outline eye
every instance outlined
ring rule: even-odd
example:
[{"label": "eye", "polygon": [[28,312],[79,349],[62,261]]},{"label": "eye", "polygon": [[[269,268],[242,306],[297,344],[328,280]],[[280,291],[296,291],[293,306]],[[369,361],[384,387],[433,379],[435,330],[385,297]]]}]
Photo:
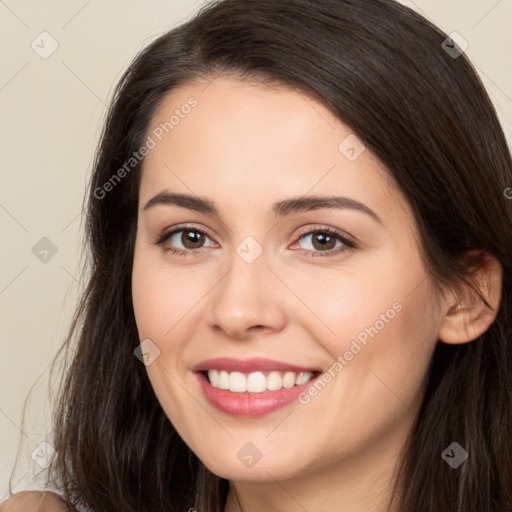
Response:
[{"label": "eye", "polygon": [[[324,227],[308,231],[300,236],[299,240],[307,240],[305,249],[306,253],[306,256],[316,257],[317,256],[332,256],[338,254],[356,246],[354,242],[336,230],[328,227]],[[296,248],[297,244],[296,242],[291,248]]]},{"label": "eye", "polygon": [[[188,226],[182,226],[169,231],[165,231],[154,240],[154,244],[161,245],[164,250],[183,257],[202,254],[205,247],[219,247],[211,239],[204,230]],[[306,256],[312,257],[321,256],[332,256],[356,247],[356,243],[336,230],[328,227],[322,227],[302,233],[298,240],[307,240],[306,248],[302,247]],[[208,239],[212,242],[209,246],[204,244]],[[298,241],[290,249],[297,249]]]},{"label": "eye", "polygon": [[[207,233],[200,229],[193,227],[183,227],[170,231],[165,231],[153,242],[157,245],[161,245],[165,251],[169,251],[174,254],[182,256],[189,256],[194,252],[204,252],[200,250],[207,246],[204,245],[206,240],[211,240]],[[216,245],[214,242],[213,244],[214,248]]]}]

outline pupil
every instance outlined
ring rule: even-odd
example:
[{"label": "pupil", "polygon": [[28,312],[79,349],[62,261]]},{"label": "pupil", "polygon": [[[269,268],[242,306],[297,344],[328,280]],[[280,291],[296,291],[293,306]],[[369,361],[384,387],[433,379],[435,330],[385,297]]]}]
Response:
[{"label": "pupil", "polygon": [[199,246],[200,247],[203,240],[203,234],[189,230],[184,230],[182,238],[182,242],[185,247],[194,248]]},{"label": "pupil", "polygon": [[[327,235],[323,233],[319,233],[315,236],[313,236],[313,244],[318,250],[318,248],[322,249],[329,248],[333,248],[329,244],[329,242],[335,242],[335,239],[329,235]],[[318,240],[322,240],[321,241],[317,247],[317,242]]]}]

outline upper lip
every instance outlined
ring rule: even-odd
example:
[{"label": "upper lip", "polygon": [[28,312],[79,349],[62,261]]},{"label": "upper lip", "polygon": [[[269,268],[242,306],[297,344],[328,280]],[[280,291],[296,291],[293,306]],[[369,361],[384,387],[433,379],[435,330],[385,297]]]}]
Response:
[{"label": "upper lip", "polygon": [[264,358],[253,358],[245,360],[232,358],[227,358],[214,358],[203,361],[193,367],[193,371],[199,372],[212,369],[219,370],[224,370],[228,372],[237,371],[243,373],[250,373],[256,371],[271,371],[275,370],[299,372],[316,372],[321,370],[314,368],[306,367],[275,360]]}]

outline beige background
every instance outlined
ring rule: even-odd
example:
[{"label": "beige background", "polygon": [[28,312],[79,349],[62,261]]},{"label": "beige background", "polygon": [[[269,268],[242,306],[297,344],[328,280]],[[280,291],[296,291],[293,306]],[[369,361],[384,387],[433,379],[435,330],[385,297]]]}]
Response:
[{"label": "beige background", "polygon": [[[80,242],[82,234],[81,211],[85,186],[90,175],[90,166],[106,107],[115,83],[136,52],[164,30],[185,20],[201,5],[201,1],[181,0],[108,0],[65,0],[28,1],[0,0],[0,40],[1,44],[0,89],[1,134],[2,146],[0,202],[1,249],[0,272],[0,310],[2,330],[2,356],[0,364],[0,502],[4,500],[20,441],[19,462],[13,478],[14,491],[38,487],[42,470],[31,457],[31,453],[47,438],[49,365],[64,338],[77,297],[83,284],[78,281]],[[512,130],[512,64],[510,56],[512,45],[512,0],[403,0],[405,4],[420,12],[448,33],[458,31],[469,44],[467,53],[479,72],[494,102],[510,143]],[[23,434],[20,429],[23,403],[31,388]],[[52,44],[58,44],[56,51],[44,60],[31,46],[32,41],[39,53],[50,50]],[[50,240],[57,252],[45,254],[43,236]],[[51,36],[39,36],[45,30]]]}]

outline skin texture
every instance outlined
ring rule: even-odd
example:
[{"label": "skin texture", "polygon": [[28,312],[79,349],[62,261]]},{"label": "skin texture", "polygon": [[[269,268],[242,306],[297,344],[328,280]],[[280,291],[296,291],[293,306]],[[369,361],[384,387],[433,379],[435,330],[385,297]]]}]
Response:
[{"label": "skin texture", "polygon": [[7,500],[0,505],[0,512],[64,512],[68,510],[61,499],[56,493],[52,492],[23,491],[13,495]]},{"label": "skin texture", "polygon": [[[408,205],[368,148],[352,162],[337,147],[352,132],[321,105],[298,92],[223,78],[187,85],[171,92],[155,117],[150,132],[194,96],[198,103],[146,156],[141,180],[138,223],[132,281],[133,303],[140,340],[150,339],[161,353],[146,369],[162,407],[183,439],[211,471],[231,481],[226,511],[242,511],[315,510],[351,512],[384,510],[389,497],[393,471],[424,394],[430,358],[439,339],[447,343],[464,343],[476,338],[495,318],[462,286],[437,297],[419,254],[416,226]],[[205,399],[191,367],[211,357],[264,357],[326,371],[350,349],[352,341],[366,328],[375,324],[395,303],[400,309],[362,348],[307,405],[296,402],[259,418],[239,418],[220,412]],[[360,201],[377,213],[382,223],[359,211],[348,209],[319,209],[275,218],[270,211],[274,201],[303,196],[341,195]],[[145,203],[162,191],[185,193],[212,200],[219,208],[219,217],[173,205],[159,205],[143,210]],[[159,246],[154,242],[164,231],[182,225],[207,232],[202,249],[184,247],[181,232]],[[330,226],[355,241],[356,247],[337,252],[342,242],[322,250],[308,232]],[[499,303],[501,275],[499,265],[490,258],[484,281],[490,284],[486,293],[491,305]],[[253,237],[264,251],[250,264],[238,255],[237,247],[248,236]],[[236,455],[249,441],[257,447],[262,459],[247,468]],[[189,251],[185,256],[174,255],[163,247]],[[472,304],[470,308],[455,309],[461,298]]]}]

